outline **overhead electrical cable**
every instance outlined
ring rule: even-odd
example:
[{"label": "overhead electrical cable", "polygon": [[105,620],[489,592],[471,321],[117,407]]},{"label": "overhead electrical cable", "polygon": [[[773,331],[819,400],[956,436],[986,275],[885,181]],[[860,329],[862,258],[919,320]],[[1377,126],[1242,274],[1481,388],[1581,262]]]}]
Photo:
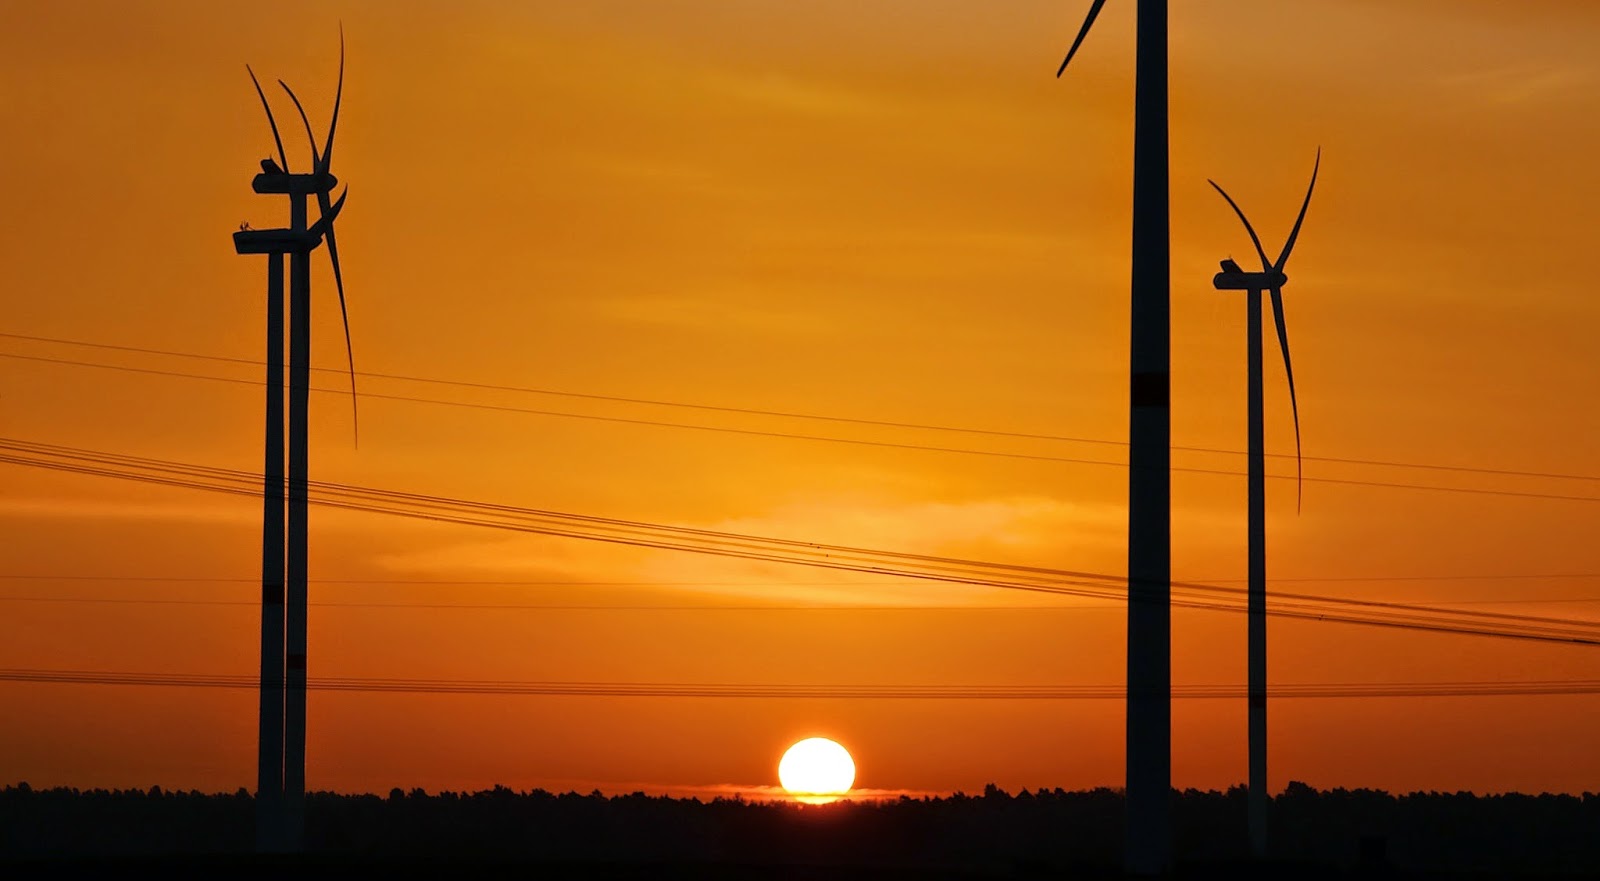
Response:
[{"label": "overhead electrical cable", "polygon": [[[619,424],[894,449],[1119,468],[1129,467],[1126,462],[1078,457],[844,437],[542,409],[506,405],[361,391],[358,396],[380,400]],[[1126,446],[1126,442],[1100,439],[884,421],[567,392],[376,373],[356,373],[361,376],[446,385],[726,412],[864,425],[1115,446]],[[1313,483],[1567,501],[1600,502],[1600,497],[1562,493],[1313,476],[1302,478]],[[1598,476],[1347,458],[1306,456],[1306,461],[1549,480],[1600,481]],[[0,352],[0,357],[43,363],[253,386],[265,385],[259,380],[107,363]],[[91,346],[228,362],[256,363],[248,360],[128,347],[84,343]],[[1240,477],[1244,472],[1234,469],[1173,466],[1173,472]],[[1215,448],[1174,446],[1173,450],[1220,455],[1243,455],[1238,451]],[[312,391],[343,396],[348,389],[312,387]],[[1270,480],[1294,480],[1295,476],[1268,474]],[[26,339],[56,341],[48,338],[1,334]]]},{"label": "overhead electrical cable", "polygon": [[[1126,694],[1122,685],[940,685],[688,683],[413,679],[321,676],[308,679],[307,688],[321,691],[420,694],[460,694],[587,697],[927,700],[1122,700]],[[1369,698],[1468,697],[1600,694],[1600,680],[1511,680],[1503,681],[1379,683],[1292,683],[1269,686],[1269,698]],[[255,675],[25,669],[0,669],[0,682],[256,690],[261,686]],[[1235,699],[1247,696],[1245,686],[1230,684],[1173,685],[1174,699]]]},{"label": "overhead electrical cable", "polygon": [[[313,481],[312,502],[323,506],[424,520],[764,562],[793,564],[833,570],[1127,602],[1126,579],[1117,575],[878,550],[526,508]],[[1279,594],[1268,614],[1284,617],[1426,631],[1600,646],[1600,622],[1298,594]],[[0,439],[0,462],[60,471],[253,497],[258,494],[259,476],[246,472],[19,441]],[[1234,612],[1245,610],[1242,589],[1175,582],[1172,601],[1175,607]]]}]

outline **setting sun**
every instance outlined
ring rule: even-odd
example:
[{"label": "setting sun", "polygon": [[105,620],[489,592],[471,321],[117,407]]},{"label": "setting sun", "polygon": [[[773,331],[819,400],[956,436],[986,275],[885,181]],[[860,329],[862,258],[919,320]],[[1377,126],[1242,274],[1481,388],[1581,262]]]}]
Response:
[{"label": "setting sun", "polygon": [[799,801],[810,803],[824,803],[833,801],[848,793],[854,782],[856,771],[852,757],[842,745],[830,739],[818,737],[798,741],[786,751],[779,764],[778,771],[780,782],[785,790]]}]

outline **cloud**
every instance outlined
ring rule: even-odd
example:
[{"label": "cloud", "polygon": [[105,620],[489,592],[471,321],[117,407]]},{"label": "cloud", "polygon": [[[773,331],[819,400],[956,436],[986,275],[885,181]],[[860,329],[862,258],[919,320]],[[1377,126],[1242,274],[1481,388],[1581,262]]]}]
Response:
[{"label": "cloud", "polygon": [[[1124,509],[1114,505],[1088,505],[1041,496],[951,501],[899,501],[819,495],[774,507],[763,514],[674,524],[697,529],[918,554],[1040,565],[1055,561],[1077,568],[1117,571],[1123,547]],[[545,536],[516,536],[463,542],[385,555],[378,559],[389,570],[438,576],[448,573],[496,574],[509,578],[558,578],[581,582],[641,585],[701,596],[826,604],[898,605],[953,604],[994,605],[1008,600],[994,589],[782,563],[655,550]],[[1037,597],[1017,595],[1016,602],[1037,602]]]},{"label": "cloud", "polygon": [[603,298],[594,301],[594,309],[605,317],[630,323],[687,329],[711,330],[721,334],[741,335],[749,332],[798,334],[827,332],[833,328],[820,314],[773,306],[770,298],[752,290],[670,295],[637,295]]},{"label": "cloud", "polygon": [[1555,66],[1540,64],[1523,64],[1454,74],[1441,77],[1439,82],[1445,89],[1464,94],[1473,101],[1504,106],[1558,100],[1573,95],[1586,94],[1592,86],[1594,70],[1578,66]]},{"label": "cloud", "polygon": [[0,499],[0,517],[10,516],[38,519],[163,521],[168,522],[245,523],[260,524],[259,504],[252,506],[247,501],[203,503],[159,503],[144,501],[125,501],[103,498],[20,497]]},{"label": "cloud", "polygon": [[710,528],[768,534],[801,534],[810,540],[924,553],[947,553],[963,549],[984,553],[999,553],[1006,558],[1058,556],[1046,549],[1098,544],[1098,538],[1118,533],[1124,517],[1121,506],[1090,505],[1044,496],[1025,496],[955,501],[888,502],[835,496],[796,501],[757,518],[731,518],[715,524]]},{"label": "cloud", "polygon": [[373,558],[376,564],[394,574],[496,576],[511,578],[535,577],[581,581],[598,580],[628,571],[642,552],[635,548],[554,536],[484,533],[493,537],[463,541],[445,541],[437,545],[381,554]]},{"label": "cloud", "polygon": [[[768,784],[740,783],[697,784],[607,780],[576,778],[553,778],[539,781],[534,785],[554,791],[588,793],[598,790],[604,795],[615,796],[639,792],[649,795],[705,800],[738,797],[748,801],[796,804],[796,800],[780,786]],[[854,788],[842,800],[860,802],[896,800],[902,797],[915,798],[946,796],[948,791],[902,789]]]},{"label": "cloud", "polygon": [[763,109],[817,116],[850,116],[877,118],[884,114],[900,112],[904,102],[883,96],[871,96],[865,90],[825,84],[775,73],[752,76],[746,72],[729,70],[707,75],[704,81],[712,90],[746,101]]}]

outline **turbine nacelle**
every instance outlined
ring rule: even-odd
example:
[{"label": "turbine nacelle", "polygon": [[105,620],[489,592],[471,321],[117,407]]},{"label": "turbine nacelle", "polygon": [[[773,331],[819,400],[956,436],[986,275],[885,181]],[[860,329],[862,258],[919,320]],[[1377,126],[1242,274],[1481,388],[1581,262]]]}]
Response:
[{"label": "turbine nacelle", "polygon": [[258,194],[279,194],[295,196],[319,195],[329,192],[337,186],[338,179],[330,173],[307,173],[293,174],[280,172],[264,172],[255,176],[252,181],[252,190]]},{"label": "turbine nacelle", "polygon": [[279,229],[261,230],[251,229],[238,231],[233,234],[236,253],[241,255],[254,254],[279,254],[314,250],[321,242],[321,234],[314,235],[307,231],[297,232],[290,229]]},{"label": "turbine nacelle", "polygon": [[[340,198],[330,206],[330,211],[305,230],[281,229],[240,229],[233,234],[237,254],[272,254],[309,252],[320,246],[346,201],[343,193]],[[309,175],[297,175],[293,177],[312,177]]]},{"label": "turbine nacelle", "polygon": [[1283,272],[1245,272],[1235,267],[1216,274],[1213,279],[1214,289],[1221,290],[1264,291],[1283,288],[1289,279]]}]

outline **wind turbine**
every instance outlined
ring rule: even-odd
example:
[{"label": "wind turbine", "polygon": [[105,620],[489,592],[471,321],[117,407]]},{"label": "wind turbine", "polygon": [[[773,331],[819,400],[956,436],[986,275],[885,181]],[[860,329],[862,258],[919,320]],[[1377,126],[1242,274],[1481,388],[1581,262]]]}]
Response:
[{"label": "wind turbine", "polygon": [[[1170,845],[1171,719],[1170,496],[1170,253],[1169,229],[1167,0],[1138,0],[1135,103],[1131,318],[1126,755],[1126,800],[1125,867],[1131,874],[1160,874],[1168,868]],[[1106,2],[1095,0],[1056,76],[1067,68]]]},{"label": "wind turbine", "polygon": [[[1320,166],[1320,147],[1308,190],[1296,220],[1277,261],[1270,264],[1258,236],[1239,205],[1215,181],[1208,181],[1221,194],[1244,224],[1262,264],[1261,272],[1245,272],[1230,259],[1222,261],[1222,271],[1213,277],[1216,290],[1247,290],[1248,378],[1248,687],[1248,826],[1252,851],[1257,858],[1266,857],[1268,796],[1267,753],[1266,563],[1263,400],[1262,290],[1270,291],[1276,329],[1285,367],[1295,428],[1298,482],[1301,477],[1301,442],[1297,403],[1281,291],[1287,280],[1284,270],[1305,219]],[[1297,481],[1297,510],[1299,502],[1299,485]]]},{"label": "wind turbine", "polygon": [[[263,505],[263,583],[258,763],[257,848],[264,851],[299,850],[303,842],[306,684],[309,358],[310,352],[310,253],[326,239],[338,289],[348,351],[349,327],[333,225],[345,202],[348,189],[334,202],[329,195],[338,182],[329,169],[342,91],[344,48],[341,28],[339,77],[333,114],[324,148],[319,152],[303,107],[286,84],[279,82],[298,109],[311,144],[312,172],[291,174],[272,109],[252,70],[246,66],[272,129],[279,162],[265,159],[251,186],[256,193],[289,196],[290,227],[262,230],[243,228],[233,234],[237,254],[268,254],[267,325],[267,405]],[[284,256],[289,256],[289,381],[287,493],[284,464]],[[320,212],[317,222],[308,226],[308,200],[315,194]],[[354,407],[354,372],[351,354],[352,399]]]}]

